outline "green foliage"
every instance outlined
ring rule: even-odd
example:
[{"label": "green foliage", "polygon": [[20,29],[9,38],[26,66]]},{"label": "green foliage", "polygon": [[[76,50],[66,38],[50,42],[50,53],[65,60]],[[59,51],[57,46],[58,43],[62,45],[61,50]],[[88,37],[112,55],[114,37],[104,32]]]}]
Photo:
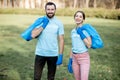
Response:
[{"label": "green foliage", "polygon": [[[56,15],[59,16],[73,16],[76,11],[79,10],[83,10],[85,13],[87,17],[95,17],[99,18],[112,19],[119,19],[120,21],[120,10],[116,9],[110,9],[96,8],[86,8],[88,9],[84,8],[86,9],[82,8],[84,9],[74,8],[75,9],[71,8],[59,8],[58,10],[57,8]],[[37,15],[41,15],[45,14],[45,13],[44,9],[27,9],[13,8],[8,8],[4,9],[0,8],[0,14],[28,14]]]},{"label": "green foliage", "polygon": [[[9,79],[10,80],[33,80],[34,66],[34,53],[36,42],[36,40],[33,40],[28,42],[24,40],[20,37],[20,33],[21,33],[39,16],[37,15],[2,15],[4,14],[0,15],[0,80],[7,80],[8,77]],[[120,44],[119,46],[120,40],[120,35],[119,31],[120,29],[119,24],[120,26],[120,22],[119,20],[115,20],[96,18],[86,18],[86,19],[85,23],[89,23],[93,25],[99,33],[101,36],[103,40],[105,45],[104,48],[95,50],[91,49],[89,49],[90,54],[91,58],[91,64],[89,80],[120,80],[120,73],[119,69],[120,65],[120,53],[119,55],[120,49]],[[69,53],[71,48],[71,42],[70,33],[71,31],[75,26],[74,22],[73,17],[58,16],[59,19],[64,23],[65,29],[65,46],[64,53],[63,64],[62,65],[57,67],[57,70],[55,78],[57,80],[63,80],[65,79],[70,80],[74,80],[74,76],[68,72],[67,67],[69,57]],[[43,71],[42,80],[46,80],[47,78],[47,68],[46,65]]]},{"label": "green foliage", "polygon": [[113,9],[105,9],[99,8],[101,9],[83,9],[85,12],[87,17],[94,17],[99,18],[112,19],[119,19],[120,20],[119,16],[120,18],[120,10],[115,9],[117,10]]}]

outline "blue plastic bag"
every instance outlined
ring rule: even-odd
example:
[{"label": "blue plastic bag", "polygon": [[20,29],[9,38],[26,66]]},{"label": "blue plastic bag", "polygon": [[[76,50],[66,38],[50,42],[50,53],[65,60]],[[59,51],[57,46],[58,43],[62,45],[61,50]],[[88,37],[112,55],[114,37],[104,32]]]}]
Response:
[{"label": "blue plastic bag", "polygon": [[[46,16],[39,18],[31,25],[21,34],[21,37],[27,41],[33,40],[32,39],[31,34],[32,30],[43,23],[44,18],[46,18]],[[44,27],[47,25],[43,24],[46,25]]]},{"label": "blue plastic bag", "polygon": [[[77,34],[78,32],[79,31],[86,30],[89,34],[91,36],[92,42],[91,48],[95,49],[99,48],[103,48],[104,44],[100,36],[96,30],[97,29],[93,28],[90,24],[85,24],[77,30]],[[82,35],[82,34],[81,33],[81,35]]]}]

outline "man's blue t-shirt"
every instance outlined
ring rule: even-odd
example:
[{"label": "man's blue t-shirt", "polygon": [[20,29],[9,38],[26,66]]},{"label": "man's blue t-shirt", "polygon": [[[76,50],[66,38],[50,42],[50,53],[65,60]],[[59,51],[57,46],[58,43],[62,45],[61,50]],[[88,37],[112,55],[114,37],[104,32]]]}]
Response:
[{"label": "man's blue t-shirt", "polygon": [[49,22],[45,29],[44,29],[38,38],[38,42],[37,42],[35,54],[37,55],[44,56],[58,56],[58,37],[59,35],[63,35],[64,33],[64,29],[63,25],[59,20],[54,17],[55,18],[49,19]]},{"label": "man's blue t-shirt", "polygon": [[[77,53],[82,53],[88,51],[88,50],[85,44],[78,33],[77,33],[76,29],[73,29],[71,32],[72,46],[72,52]],[[83,29],[83,34],[87,37],[91,36],[84,30]]]}]

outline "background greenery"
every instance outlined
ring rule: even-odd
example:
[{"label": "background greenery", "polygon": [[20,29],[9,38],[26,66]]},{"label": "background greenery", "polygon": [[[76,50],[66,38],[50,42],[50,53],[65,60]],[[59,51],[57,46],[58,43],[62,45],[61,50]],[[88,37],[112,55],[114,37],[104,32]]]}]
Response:
[{"label": "background greenery", "polygon": [[[83,9],[75,8],[59,8],[58,10],[57,8],[56,15],[59,16],[73,16],[74,13],[78,10],[83,10],[86,14],[87,17],[94,17],[99,18],[112,19],[116,19],[120,20],[120,10],[118,9],[111,9],[97,8],[81,8]],[[5,8],[0,8],[0,14],[28,14],[37,15],[41,15],[45,14],[45,13],[44,9],[28,9],[14,8],[9,8],[3,9]]]},{"label": "background greenery", "polygon": [[[38,40],[35,39],[31,41],[28,42],[24,40],[20,37],[20,35],[33,21],[39,17],[41,16],[39,15],[26,15],[18,14],[20,15],[12,14],[0,14],[0,80],[33,80],[34,62],[34,53],[36,42]],[[105,19],[97,18],[87,18],[85,22],[85,23],[89,23],[93,25],[99,33],[101,36],[104,42],[104,48],[100,49],[92,50],[94,49],[89,49],[90,54],[91,58],[91,68],[90,73],[89,80],[120,80],[120,55],[120,30],[120,21],[118,20]],[[63,64],[62,65],[57,67],[56,78],[55,80],[74,80],[73,74],[71,74],[67,71],[67,67],[71,45],[70,32],[75,26],[74,22],[73,17],[67,16],[56,16],[64,23],[65,33],[65,48],[64,53]],[[47,73],[47,69],[45,67],[44,69],[42,79],[42,80],[46,80]],[[37,12],[39,11],[34,11]],[[0,11],[1,13],[1,9]]]}]

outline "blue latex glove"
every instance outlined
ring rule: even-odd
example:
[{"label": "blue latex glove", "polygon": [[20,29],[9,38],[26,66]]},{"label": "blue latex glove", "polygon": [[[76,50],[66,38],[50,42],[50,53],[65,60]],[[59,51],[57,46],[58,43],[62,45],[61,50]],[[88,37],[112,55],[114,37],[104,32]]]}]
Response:
[{"label": "blue latex glove", "polygon": [[68,67],[68,71],[71,73],[73,73],[72,64],[72,58],[69,58]]},{"label": "blue latex glove", "polygon": [[83,33],[81,28],[79,28],[78,27],[77,32],[80,36],[82,40],[86,38],[86,37]]},{"label": "blue latex glove", "polygon": [[59,54],[56,64],[59,65],[61,65],[63,60],[63,54]]},{"label": "blue latex glove", "polygon": [[42,26],[44,30],[49,22],[48,18],[46,17],[44,17],[43,20],[43,25]]}]

